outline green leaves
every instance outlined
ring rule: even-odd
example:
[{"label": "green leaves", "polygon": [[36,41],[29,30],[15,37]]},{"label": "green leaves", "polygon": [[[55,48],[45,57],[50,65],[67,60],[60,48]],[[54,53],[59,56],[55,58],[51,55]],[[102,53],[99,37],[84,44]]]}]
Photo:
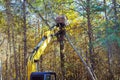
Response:
[{"label": "green leaves", "polygon": [[95,12],[93,11],[97,12],[101,12],[106,11],[104,10],[108,7],[107,6],[95,5],[93,5],[92,8],[92,12]]}]

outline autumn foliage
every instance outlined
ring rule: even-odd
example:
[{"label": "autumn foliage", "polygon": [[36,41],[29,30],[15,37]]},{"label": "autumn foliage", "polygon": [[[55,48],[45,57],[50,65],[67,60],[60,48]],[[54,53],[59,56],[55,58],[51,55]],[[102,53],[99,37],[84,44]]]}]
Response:
[{"label": "autumn foliage", "polygon": [[[57,23],[64,23],[65,25],[64,29],[66,34],[69,38],[71,42],[65,37],[63,42],[64,46],[63,55],[64,53],[64,65],[63,67],[65,72],[64,77],[65,80],[120,80],[120,13],[119,15],[120,1],[118,0],[62,0],[7,0],[2,0],[0,3],[0,70],[0,74],[3,80],[27,80],[27,71],[26,67],[28,59],[31,55],[34,48],[39,42],[46,33],[48,31],[55,25],[55,29],[51,32],[56,33],[60,30]],[[57,80],[62,80],[61,64],[60,53],[60,44],[56,36],[54,36],[51,41],[47,46],[39,60],[37,66],[39,71],[43,72],[44,71],[52,71],[56,72],[57,76]],[[89,72],[85,67],[88,66],[94,78],[92,78]],[[85,61],[86,65],[82,62],[81,58]],[[74,48],[70,45],[73,44]],[[63,15],[59,17],[59,15]]]}]

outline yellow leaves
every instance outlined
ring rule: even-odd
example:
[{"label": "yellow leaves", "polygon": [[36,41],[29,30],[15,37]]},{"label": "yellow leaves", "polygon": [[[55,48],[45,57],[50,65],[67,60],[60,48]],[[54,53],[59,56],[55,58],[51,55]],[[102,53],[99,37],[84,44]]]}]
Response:
[{"label": "yellow leaves", "polygon": [[67,78],[69,76],[74,75],[74,73],[70,71],[67,71],[67,76],[66,74]]},{"label": "yellow leaves", "polygon": [[[7,22],[6,22],[4,18],[2,18],[0,19],[0,25]],[[1,26],[0,27],[1,27]]]},{"label": "yellow leaves", "polygon": [[78,26],[82,20],[82,19],[77,12],[69,11],[71,12],[66,14],[68,21],[68,22],[70,26]]},{"label": "yellow leaves", "polygon": [[67,21],[69,25],[67,26],[66,30],[69,31],[70,35],[73,35],[76,31],[76,33],[80,33],[81,29],[80,30],[80,25],[83,21],[83,17],[80,17],[78,13],[73,11],[69,11],[71,12],[66,14],[68,21]]},{"label": "yellow leaves", "polygon": [[70,20],[74,19],[78,17],[78,13],[77,12],[69,11],[69,13],[66,13],[66,15],[69,21],[70,18]]}]

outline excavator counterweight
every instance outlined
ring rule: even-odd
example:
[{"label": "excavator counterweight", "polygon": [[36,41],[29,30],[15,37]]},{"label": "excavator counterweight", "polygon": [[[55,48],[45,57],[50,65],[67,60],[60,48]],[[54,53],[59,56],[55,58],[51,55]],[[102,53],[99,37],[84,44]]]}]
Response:
[{"label": "excavator counterweight", "polygon": [[30,78],[30,80],[56,80],[56,73],[54,72],[32,72]]}]

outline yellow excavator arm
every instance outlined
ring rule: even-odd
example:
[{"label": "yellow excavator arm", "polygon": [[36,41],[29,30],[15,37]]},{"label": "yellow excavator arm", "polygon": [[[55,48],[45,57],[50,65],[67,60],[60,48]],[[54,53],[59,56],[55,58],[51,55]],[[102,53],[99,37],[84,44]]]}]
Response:
[{"label": "yellow excavator arm", "polygon": [[57,35],[59,34],[63,34],[62,35],[66,32],[63,30],[65,26],[65,17],[63,16],[58,16],[55,21],[56,21],[56,25],[55,26],[59,28],[59,31],[53,35],[52,34],[53,34],[54,30],[52,30],[52,28],[55,29],[57,28],[54,28],[54,25],[49,31],[45,32],[45,33],[44,37],[42,39],[34,49],[31,55],[28,59],[27,64],[27,74],[28,80],[30,80],[30,75],[32,72],[36,72],[37,70],[37,64],[35,62],[39,60],[41,55],[44,54],[44,51],[47,46],[47,45],[50,41],[52,37],[52,36],[56,35],[54,36],[57,36],[57,38],[61,37]]},{"label": "yellow excavator arm", "polygon": [[44,51],[51,39],[53,35],[52,34],[53,31],[48,31],[46,32],[45,33],[45,34],[43,38],[42,39],[34,49],[31,55],[32,56],[29,56],[27,63],[27,74],[28,80],[30,80],[30,75],[32,72],[36,72],[37,70],[37,64],[34,62],[39,60],[41,55],[44,54]]}]

